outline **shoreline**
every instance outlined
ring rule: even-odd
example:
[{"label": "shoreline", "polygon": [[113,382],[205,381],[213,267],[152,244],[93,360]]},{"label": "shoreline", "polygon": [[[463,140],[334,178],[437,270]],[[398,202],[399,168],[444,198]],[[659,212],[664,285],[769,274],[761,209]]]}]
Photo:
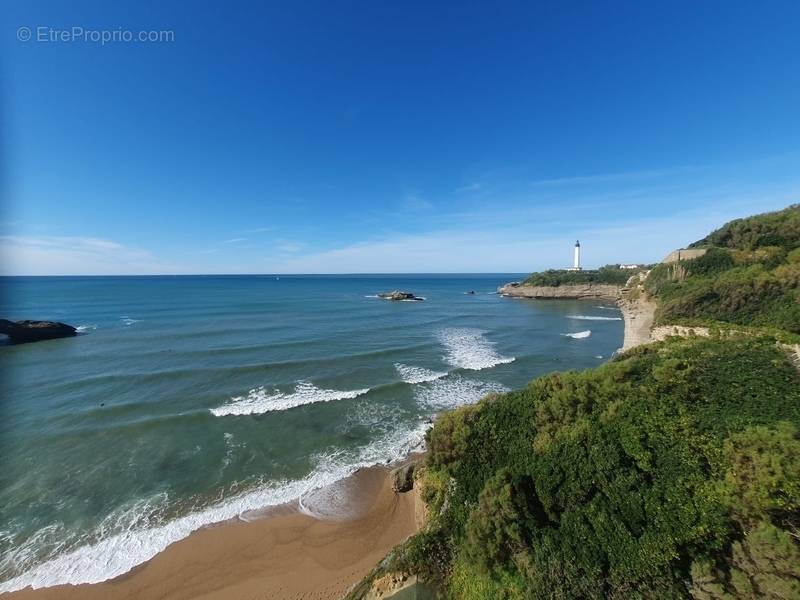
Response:
[{"label": "shoreline", "polygon": [[623,352],[640,345],[654,341],[653,326],[655,318],[656,303],[642,295],[635,299],[626,298],[623,294],[625,287],[603,284],[570,284],[558,286],[536,286],[507,284],[497,289],[498,294],[504,297],[538,300],[600,300],[613,301],[621,311],[624,325],[623,346],[616,352]]},{"label": "shoreline", "polygon": [[[401,460],[364,467],[336,482],[310,492],[285,504],[266,507],[253,513],[254,519],[235,518],[206,525],[172,544],[125,573],[101,582],[80,584],[62,584],[34,589],[28,588],[0,594],[0,599],[121,599],[148,598],[170,600],[189,598],[318,598],[322,600],[341,598],[366,575],[397,545],[419,530],[423,509],[417,486],[402,495],[391,490],[391,470],[416,459],[420,452],[413,451]],[[618,293],[614,286],[596,286],[588,295],[584,285],[579,296],[572,296],[566,286],[561,286],[563,295],[535,296],[544,299],[614,300],[623,313],[626,345],[630,327],[628,314]],[[515,296],[533,298],[523,293]]]},{"label": "shoreline", "polygon": [[351,511],[347,515],[317,514],[307,506],[302,511],[298,501],[272,509],[261,518],[252,521],[232,520],[201,528],[124,574],[100,583],[56,586],[34,589],[28,588],[0,595],[5,600],[88,599],[116,600],[142,598],[165,600],[241,598],[310,598],[332,600],[340,598],[363,577],[393,548],[418,530],[421,523],[422,506],[417,486],[404,494],[392,491],[391,468],[414,460],[413,453],[407,460],[392,466],[380,465],[363,468],[331,486],[311,505],[323,508],[332,500]]}]

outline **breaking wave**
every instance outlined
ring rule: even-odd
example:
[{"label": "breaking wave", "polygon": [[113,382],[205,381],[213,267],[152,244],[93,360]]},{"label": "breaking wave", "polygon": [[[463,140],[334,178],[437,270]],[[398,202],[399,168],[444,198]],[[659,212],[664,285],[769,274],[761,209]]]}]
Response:
[{"label": "breaking wave", "polygon": [[587,315],[567,315],[567,318],[579,320],[607,321],[621,321],[623,317],[610,317]]},{"label": "breaking wave", "polygon": [[582,332],[570,333],[564,333],[560,335],[574,339],[581,339],[588,338],[591,334],[591,330],[580,331]]},{"label": "breaking wave", "polygon": [[439,372],[415,366],[406,365],[399,363],[395,363],[394,366],[403,381],[407,383],[414,384],[422,383],[437,380],[447,375],[447,372]]},{"label": "breaking wave", "polygon": [[343,479],[360,468],[397,460],[422,447],[429,423],[421,422],[394,431],[386,437],[357,450],[355,456],[347,457],[340,453],[317,456],[318,464],[312,473],[301,479],[270,482],[170,520],[162,517],[167,501],[165,494],[137,502],[113,513],[93,532],[94,541],[68,547],[56,543],[47,560],[34,565],[34,557],[44,538],[59,537],[63,533],[58,526],[50,526],[3,558],[3,563],[21,568],[30,565],[22,574],[0,583],[0,593],[19,590],[31,585],[34,589],[64,584],[98,583],[124,574],[202,527],[236,518],[247,520],[267,508],[298,500],[303,511],[313,514],[305,505],[303,497]]},{"label": "breaking wave", "polygon": [[295,389],[292,393],[285,393],[275,390],[270,394],[263,386],[250,390],[246,396],[233,397],[230,402],[215,408],[209,409],[212,414],[219,417],[233,415],[250,415],[285,410],[308,404],[355,398],[368,392],[369,388],[345,391],[341,390],[322,389],[307,381],[301,381],[296,384]]},{"label": "breaking wave", "polygon": [[427,384],[418,386],[415,390],[415,398],[418,403],[434,409],[447,409],[477,402],[488,394],[506,392],[510,389],[498,382],[473,380],[456,375],[431,382]]},{"label": "breaking wave", "polygon": [[495,344],[484,337],[484,332],[474,329],[466,329],[453,328],[440,331],[438,337],[445,348],[446,353],[444,357],[445,361],[455,367],[471,370],[480,370],[493,367],[497,365],[510,363],[514,361],[516,357],[507,357],[498,353],[495,348]]}]

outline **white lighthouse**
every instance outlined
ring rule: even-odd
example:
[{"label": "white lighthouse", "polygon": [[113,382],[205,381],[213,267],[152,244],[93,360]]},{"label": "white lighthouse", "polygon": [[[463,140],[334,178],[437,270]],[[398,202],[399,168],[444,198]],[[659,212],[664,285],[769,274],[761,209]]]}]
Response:
[{"label": "white lighthouse", "polygon": [[580,263],[580,255],[581,249],[579,240],[577,240],[574,247],[574,262],[573,267],[566,270],[573,271],[578,271],[582,270]]}]

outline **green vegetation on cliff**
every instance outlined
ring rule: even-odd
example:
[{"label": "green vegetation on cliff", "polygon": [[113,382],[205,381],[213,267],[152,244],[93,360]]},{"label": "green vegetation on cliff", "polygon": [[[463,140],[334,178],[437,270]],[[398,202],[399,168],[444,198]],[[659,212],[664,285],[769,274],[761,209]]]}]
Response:
[{"label": "green vegetation on cliff", "polygon": [[443,415],[430,433],[429,454],[422,484],[431,517],[427,529],[399,551],[397,564],[442,582],[442,589],[450,598],[683,598],[693,594],[699,598],[755,597],[775,589],[777,598],[800,596],[800,551],[796,540],[800,522],[800,374],[773,339],[744,337],[727,339],[676,339],[636,350],[600,368],[580,373],[555,373],[535,380],[524,389],[499,395]]},{"label": "green vegetation on cliff", "polygon": [[617,265],[607,265],[595,270],[570,271],[566,270],[549,270],[532,274],[522,283],[533,286],[548,286],[557,287],[562,285],[579,284],[602,284],[623,286],[627,281],[638,270],[628,269],[622,269]]},{"label": "green vegetation on cliff", "polygon": [[713,246],[733,249],[752,250],[767,247],[780,247],[787,251],[800,247],[800,203],[779,211],[771,212],[731,221],[702,239],[694,243],[689,247],[708,247]]},{"label": "green vegetation on cliff", "polygon": [[659,264],[650,273],[645,283],[645,289],[660,301],[655,321],[659,324],[679,324],[702,325],[722,323],[771,328],[800,334],[800,205],[794,205],[784,210],[733,221],[692,245],[708,247],[708,252],[700,258],[668,264]]},{"label": "green vegetation on cliff", "polygon": [[[379,569],[403,571],[437,583],[445,599],[636,599],[693,598],[699,600],[800,598],[800,371],[791,348],[782,343],[800,334],[800,207],[732,222],[697,243],[709,249],[701,258],[654,267],[643,285],[658,302],[661,323],[711,324],[710,337],[674,338],[630,350],[602,367],[582,372],[555,373],[538,378],[523,389],[487,397],[477,404],[441,415],[427,437],[429,450],[419,481],[429,514],[427,528],[396,549]],[[534,285],[559,285],[542,278]]]}]

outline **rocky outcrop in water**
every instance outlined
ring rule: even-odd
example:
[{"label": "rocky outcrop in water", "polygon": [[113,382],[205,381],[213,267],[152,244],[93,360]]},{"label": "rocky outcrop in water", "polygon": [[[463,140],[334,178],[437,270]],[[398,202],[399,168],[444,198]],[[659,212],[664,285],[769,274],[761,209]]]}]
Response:
[{"label": "rocky outcrop in water", "polygon": [[387,300],[398,301],[406,300],[413,301],[421,301],[425,298],[417,297],[413,293],[394,290],[394,291],[382,293],[378,294],[379,297]]},{"label": "rocky outcrop in water", "polygon": [[14,322],[4,319],[0,319],[0,334],[6,334],[13,343],[21,343],[75,336],[77,332],[76,328],[60,322],[23,320]]}]

